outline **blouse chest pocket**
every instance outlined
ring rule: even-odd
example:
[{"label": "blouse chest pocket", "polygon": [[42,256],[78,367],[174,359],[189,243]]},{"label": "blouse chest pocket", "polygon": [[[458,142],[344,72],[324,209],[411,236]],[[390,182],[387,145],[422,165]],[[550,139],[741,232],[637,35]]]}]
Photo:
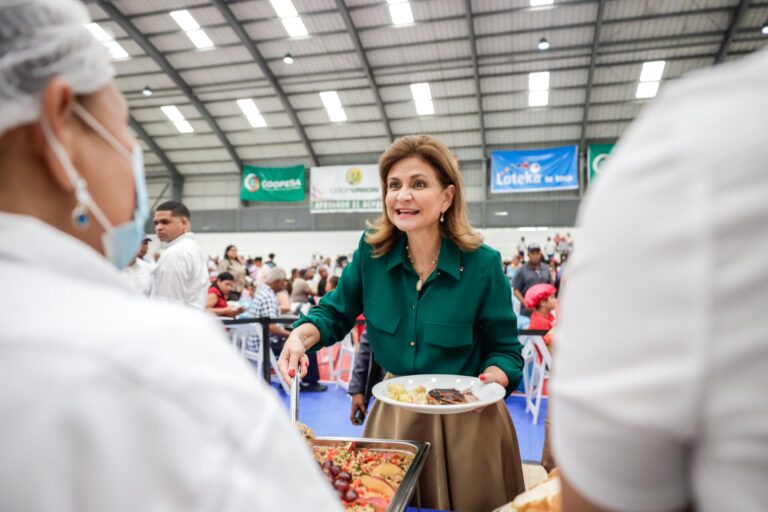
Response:
[{"label": "blouse chest pocket", "polygon": [[446,349],[452,349],[467,348],[473,344],[473,324],[469,323],[448,323],[426,322],[424,325],[424,342],[434,347],[438,347]]},{"label": "blouse chest pocket", "polygon": [[387,334],[394,335],[399,325],[401,316],[399,312],[393,311],[367,299],[364,304],[364,313],[368,326]]}]

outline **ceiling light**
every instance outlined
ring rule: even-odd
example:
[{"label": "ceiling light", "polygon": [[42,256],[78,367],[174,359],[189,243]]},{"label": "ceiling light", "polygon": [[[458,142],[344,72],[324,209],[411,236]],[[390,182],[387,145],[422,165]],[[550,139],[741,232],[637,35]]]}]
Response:
[{"label": "ceiling light", "polygon": [[308,35],[308,31],[302,21],[300,17],[293,17],[291,18],[282,18],[281,21],[289,36],[294,38],[299,37],[304,37]]},{"label": "ceiling light", "polygon": [[329,116],[329,119],[333,122],[343,122],[347,120],[347,117],[342,105],[339,97],[336,91],[325,91],[319,93],[322,102]]},{"label": "ceiling light", "polygon": [[413,14],[410,3],[406,0],[388,0],[388,6],[393,25],[399,25],[412,24],[414,20]]},{"label": "ceiling light", "polygon": [[415,83],[410,85],[411,90],[414,101],[419,102],[427,101],[431,101],[432,99],[431,91],[429,83],[423,82],[425,83]]},{"label": "ceiling light", "polygon": [[540,107],[547,106],[549,101],[550,72],[547,71],[543,72],[539,72],[529,73],[529,94],[528,103],[529,107]]},{"label": "ceiling light", "polygon": [[85,26],[99,42],[106,42],[115,39],[102,27],[96,23],[90,23]]},{"label": "ceiling light", "polygon": [[152,96],[153,92],[149,86],[147,86],[143,89],[142,94],[147,97]]},{"label": "ceiling light", "polygon": [[761,29],[761,33],[764,35],[768,35],[768,21],[767,21],[762,25]]},{"label": "ceiling light", "polygon": [[194,18],[188,10],[180,10],[170,12],[170,15],[179,26],[186,34],[195,47],[199,49],[205,49],[213,47],[214,44],[205,32],[201,28],[199,24]]},{"label": "ceiling light", "polygon": [[298,14],[291,0],[270,0],[270,2],[277,15],[281,18],[286,18],[297,17]]},{"label": "ceiling light", "polygon": [[260,112],[253,99],[248,98],[246,99],[240,99],[236,101],[238,106],[246,117],[250,125],[255,128],[262,128],[267,126],[266,121]]},{"label": "ceiling light", "polygon": [[188,31],[197,30],[201,28],[200,26],[188,10],[179,10],[170,12],[171,17],[173,18],[180,27],[180,28],[186,32]]},{"label": "ceiling light", "polygon": [[543,72],[535,72],[529,74],[529,91],[547,91],[549,88],[550,72],[547,71]]},{"label": "ceiling light", "polygon": [[665,67],[665,61],[659,61],[645,62],[642,67],[640,78],[640,82],[649,82],[660,81]]},{"label": "ceiling light", "polygon": [[194,131],[191,125],[186,120],[178,108],[174,105],[167,105],[165,106],[160,106],[161,110],[174,125],[180,133],[191,133]]},{"label": "ceiling light", "polygon": [[411,92],[415,104],[417,115],[421,116],[426,115],[433,115],[435,111],[429,83],[424,82],[422,83],[415,83],[410,85]]},{"label": "ceiling light", "polygon": [[188,38],[192,41],[196,48],[201,49],[210,48],[214,46],[214,44],[203,30],[196,30],[192,31],[186,32]]},{"label": "ceiling light", "polygon": [[308,31],[304,24],[291,0],[269,0],[278,17],[280,17],[281,21],[289,36],[295,38],[308,36]]},{"label": "ceiling light", "polygon": [[549,91],[529,91],[529,99],[528,101],[529,107],[541,107],[548,105],[549,96],[548,98]]},{"label": "ceiling light", "polygon": [[497,211],[493,213],[493,215],[498,216],[508,216],[509,212],[505,211]]},{"label": "ceiling light", "polygon": [[435,113],[433,101],[427,101],[425,102],[415,102],[416,111],[418,116],[432,115]]},{"label": "ceiling light", "polygon": [[126,50],[118,43],[115,41],[109,41],[104,43],[109,50],[111,55],[114,60],[125,60],[131,57]]},{"label": "ceiling light", "polygon": [[550,48],[550,44],[548,40],[545,38],[541,38],[538,44],[538,49],[541,50],[546,50]]},{"label": "ceiling light", "polygon": [[656,97],[658,90],[660,82],[639,82],[636,92],[636,99],[644,99]]},{"label": "ceiling light", "polygon": [[131,57],[128,53],[119,43],[114,40],[114,37],[103,28],[96,23],[90,23],[85,26],[98,41],[104,44],[110,52],[111,56],[114,60],[124,60]]},{"label": "ceiling light", "polygon": [[530,0],[530,4],[532,7],[536,7],[552,5],[554,1],[555,0]]},{"label": "ceiling light", "polygon": [[283,61],[284,63],[289,65],[293,63],[294,62],[294,58],[292,56],[290,52],[284,56]]}]

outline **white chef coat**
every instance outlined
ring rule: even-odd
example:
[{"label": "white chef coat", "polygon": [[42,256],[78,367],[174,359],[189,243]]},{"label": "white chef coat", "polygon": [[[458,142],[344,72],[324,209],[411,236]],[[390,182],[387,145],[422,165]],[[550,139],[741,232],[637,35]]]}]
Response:
[{"label": "white chef coat", "polygon": [[[579,212],[580,246],[569,266],[564,291],[553,373],[553,444],[559,468],[578,492],[598,504],[611,509],[645,511],[672,510],[691,502],[697,511],[764,511],[768,505],[768,401],[765,384],[768,365],[768,276],[766,227],[768,223],[768,49],[668,85],[659,98],[643,111],[611,154],[610,170],[596,183]],[[622,247],[622,258],[615,258],[616,247]]]},{"label": "white chef coat", "polygon": [[[14,292],[0,295],[0,511],[151,511],[341,511],[337,500],[276,396],[228,346],[220,324],[203,313],[174,304],[148,301],[132,290],[109,262],[85,244],[29,217],[0,213],[0,283]],[[57,299],[54,303],[39,303],[40,292]]]},{"label": "white chef coat", "polygon": [[152,265],[140,258],[136,258],[133,264],[124,269],[121,273],[128,281],[134,289],[146,296],[150,295],[152,280],[152,274],[153,270]]},{"label": "white chef coat", "polygon": [[153,273],[151,297],[180,302],[201,310],[205,309],[207,296],[207,291],[210,286],[210,281],[206,259],[191,232],[183,235],[169,243],[166,249],[162,254]]}]

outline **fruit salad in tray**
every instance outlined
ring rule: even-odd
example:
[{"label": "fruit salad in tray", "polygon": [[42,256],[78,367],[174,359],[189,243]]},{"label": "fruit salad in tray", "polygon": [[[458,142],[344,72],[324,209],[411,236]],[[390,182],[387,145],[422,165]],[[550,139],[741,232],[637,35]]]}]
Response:
[{"label": "fruit salad in tray", "polygon": [[428,445],[421,443],[360,439],[352,440],[320,438],[314,440],[313,450],[315,459],[329,482],[334,488],[347,511],[362,512],[389,512],[404,510],[415,488],[416,480],[428,450]]}]

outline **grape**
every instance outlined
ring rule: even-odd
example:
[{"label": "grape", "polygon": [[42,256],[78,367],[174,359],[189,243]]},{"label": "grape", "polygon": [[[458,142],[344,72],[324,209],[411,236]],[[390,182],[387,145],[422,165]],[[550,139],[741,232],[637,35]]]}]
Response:
[{"label": "grape", "polygon": [[350,485],[348,481],[342,480],[336,480],[333,486],[337,489],[336,490],[345,492],[349,489]]},{"label": "grape", "polygon": [[355,490],[351,489],[348,489],[345,494],[343,498],[345,501],[350,502],[350,503],[355,501],[358,497],[358,495]]},{"label": "grape", "polygon": [[339,479],[344,480],[351,481],[352,479],[351,475],[347,472],[345,471],[341,471],[337,476],[336,478]]},{"label": "grape", "polygon": [[325,469],[330,469],[332,465],[333,464],[329,461],[325,461],[322,465],[322,468]]},{"label": "grape", "polygon": [[340,474],[341,470],[340,466],[332,465],[330,469],[331,473],[334,477]]}]

